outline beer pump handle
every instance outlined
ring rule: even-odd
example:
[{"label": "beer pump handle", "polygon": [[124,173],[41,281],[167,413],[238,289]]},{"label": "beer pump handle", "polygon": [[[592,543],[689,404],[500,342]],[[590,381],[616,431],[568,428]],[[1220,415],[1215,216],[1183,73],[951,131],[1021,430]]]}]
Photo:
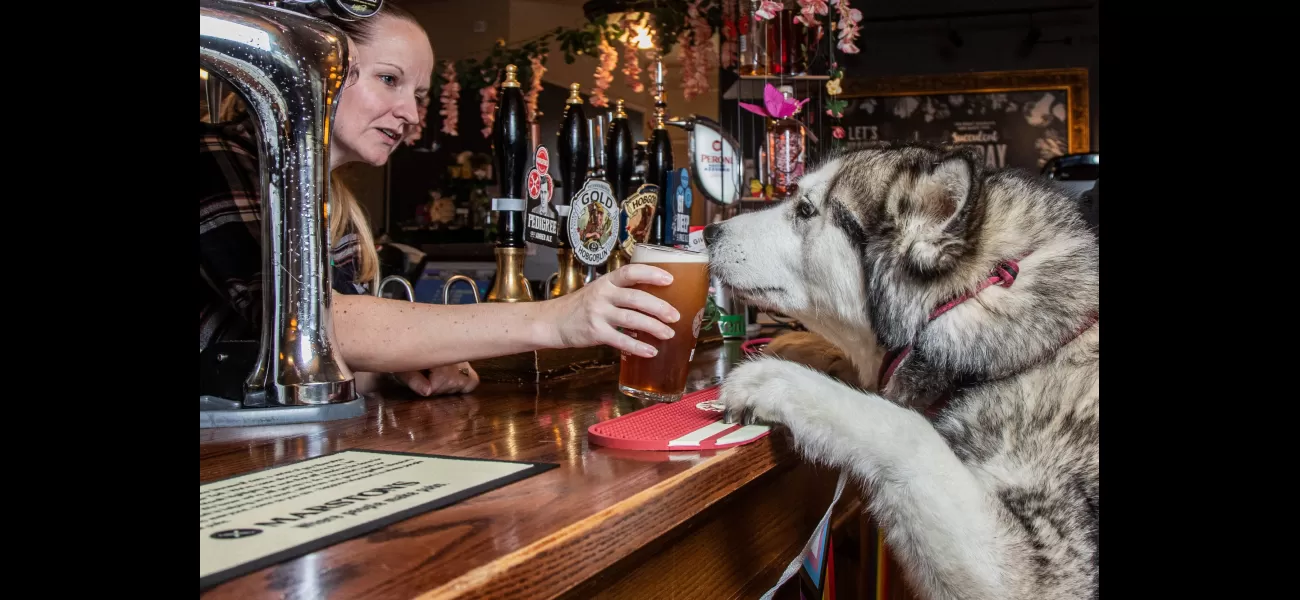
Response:
[{"label": "beer pump handle", "polygon": [[493,200],[493,210],[498,212],[498,248],[526,248],[524,233],[524,213],[526,206],[523,190],[529,152],[529,128],[527,123],[524,99],[517,78],[517,66],[507,64],[505,79],[502,83],[492,134],[494,157],[501,184],[501,197]]},{"label": "beer pump handle", "polygon": [[[586,132],[587,122],[580,93],[580,83],[573,83],[570,87],[570,94],[566,102],[562,124],[558,134],[558,147],[562,194],[556,203],[557,208],[563,205],[566,209],[586,178],[590,162],[589,143]],[[563,214],[565,209],[560,209],[559,231],[567,231],[568,217]],[[567,235],[560,235],[559,248],[568,247]]]},{"label": "beer pump handle", "polygon": [[606,148],[606,160],[608,161],[607,176],[616,200],[621,203],[629,197],[633,190],[629,189],[634,171],[633,141],[623,99],[619,99],[616,103],[616,112],[610,128]]},{"label": "beer pump handle", "polygon": [[650,234],[650,244],[669,244],[686,242],[675,240],[672,235],[672,225],[668,219],[668,204],[667,199],[670,194],[669,177],[674,168],[672,146],[666,127],[666,115],[667,109],[662,58],[656,53],[654,57],[653,78],[655,94],[653,128],[647,150],[648,158],[646,182],[659,186],[659,197]]},{"label": "beer pump handle", "polygon": [[648,163],[645,181],[659,187],[659,197],[650,234],[650,244],[668,244],[677,242],[671,237],[671,227],[668,222],[667,205],[666,199],[669,195],[670,190],[668,182],[670,174],[674,168],[672,149],[667,129],[660,128],[653,130],[648,150]]},{"label": "beer pump handle", "polygon": [[492,287],[485,299],[489,302],[522,302],[534,300],[532,288],[523,272],[527,249],[525,238],[525,219],[526,201],[523,189],[530,149],[530,131],[515,65],[507,65],[493,125],[492,138],[497,169],[500,179],[500,197],[493,199],[493,210],[498,212],[498,243],[494,251],[497,268]]}]

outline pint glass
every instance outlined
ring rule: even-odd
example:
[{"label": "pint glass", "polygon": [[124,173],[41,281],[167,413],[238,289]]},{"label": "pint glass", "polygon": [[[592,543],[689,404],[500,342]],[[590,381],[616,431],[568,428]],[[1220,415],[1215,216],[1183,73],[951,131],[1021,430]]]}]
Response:
[{"label": "pint glass", "polygon": [[624,352],[621,358],[619,386],[621,392],[635,398],[664,402],[678,401],[684,393],[690,363],[704,317],[709,281],[707,253],[681,250],[670,247],[639,243],[635,245],[631,263],[649,264],[669,272],[674,279],[668,286],[648,285],[634,286],[672,304],[682,317],[677,322],[670,324],[676,334],[670,339],[662,340],[648,333],[630,330],[624,333],[656,348],[659,354],[652,358],[645,358]]}]

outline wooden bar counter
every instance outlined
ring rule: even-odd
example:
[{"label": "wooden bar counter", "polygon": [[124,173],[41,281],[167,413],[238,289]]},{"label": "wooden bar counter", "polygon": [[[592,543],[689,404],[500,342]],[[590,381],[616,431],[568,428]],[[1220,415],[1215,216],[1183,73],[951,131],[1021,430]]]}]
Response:
[{"label": "wooden bar counter", "polygon": [[[792,452],[783,429],[747,446],[712,452],[633,452],[612,450],[587,443],[588,426],[643,408],[642,403],[617,393],[618,366],[591,369],[538,384],[485,383],[469,395],[419,398],[404,390],[387,390],[369,397],[366,416],[328,423],[200,430],[200,483],[352,448],[556,463],[558,468],[224,583],[206,593],[206,597],[245,600],[260,598],[520,598],[756,598],[774,584],[783,568],[801,549],[832,496],[836,474],[804,465]],[[715,385],[740,356],[739,342],[703,342],[696,352],[688,391]],[[849,535],[857,535],[858,496],[847,489],[835,513]],[[855,542],[835,547],[836,556],[856,556]],[[841,586],[840,598],[858,597]]]}]

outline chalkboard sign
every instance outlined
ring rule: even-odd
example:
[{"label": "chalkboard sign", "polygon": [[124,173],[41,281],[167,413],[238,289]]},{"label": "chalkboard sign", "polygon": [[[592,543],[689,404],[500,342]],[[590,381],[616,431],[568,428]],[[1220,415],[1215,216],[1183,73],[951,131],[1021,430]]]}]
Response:
[{"label": "chalkboard sign", "polygon": [[1037,172],[1053,157],[1089,150],[1086,69],[1002,72],[896,78],[846,79],[842,98],[848,102],[840,125],[846,130],[844,140],[849,149],[863,148],[880,141],[919,141],[973,145],[981,154],[988,168],[1017,167]]}]

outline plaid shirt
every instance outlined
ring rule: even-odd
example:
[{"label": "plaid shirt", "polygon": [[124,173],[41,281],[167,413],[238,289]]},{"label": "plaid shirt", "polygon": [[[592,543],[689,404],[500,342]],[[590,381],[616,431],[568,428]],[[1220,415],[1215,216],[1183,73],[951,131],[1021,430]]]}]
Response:
[{"label": "plaid shirt", "polygon": [[[251,120],[247,117],[238,121],[213,125],[200,121],[200,234],[199,239],[200,273],[199,280],[200,352],[216,340],[260,340],[262,306],[261,189],[256,141]],[[359,236],[351,229],[332,249],[332,285],[335,291],[346,294],[365,294],[370,286],[355,281],[358,258]]]}]

